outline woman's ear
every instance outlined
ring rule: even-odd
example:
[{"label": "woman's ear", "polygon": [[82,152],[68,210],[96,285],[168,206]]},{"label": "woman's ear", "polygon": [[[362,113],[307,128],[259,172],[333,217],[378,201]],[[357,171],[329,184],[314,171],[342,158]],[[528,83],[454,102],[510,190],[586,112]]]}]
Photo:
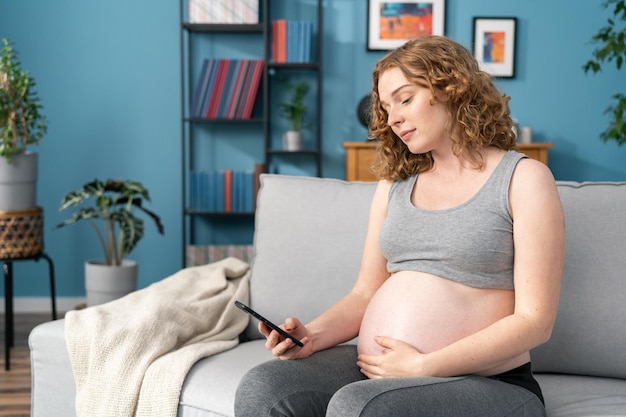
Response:
[{"label": "woman's ear", "polygon": [[437,103],[444,103],[448,101],[448,98],[446,94],[442,91],[438,89],[433,89],[430,101],[430,104],[433,105]]}]

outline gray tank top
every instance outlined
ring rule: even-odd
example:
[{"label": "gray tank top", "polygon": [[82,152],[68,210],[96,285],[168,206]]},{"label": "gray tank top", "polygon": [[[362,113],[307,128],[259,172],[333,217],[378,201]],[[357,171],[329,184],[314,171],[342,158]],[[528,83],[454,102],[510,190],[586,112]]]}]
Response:
[{"label": "gray tank top", "polygon": [[381,250],[388,261],[387,268],[390,273],[405,270],[425,272],[472,287],[496,289],[513,289],[513,262],[514,258],[513,225],[509,204],[509,187],[513,172],[519,160],[527,156],[514,151],[508,151],[480,190],[469,200],[453,208],[441,210],[425,210],[415,207],[411,202],[411,193],[418,178],[417,174],[403,180],[394,182],[389,191],[387,216],[382,227],[379,239]]}]

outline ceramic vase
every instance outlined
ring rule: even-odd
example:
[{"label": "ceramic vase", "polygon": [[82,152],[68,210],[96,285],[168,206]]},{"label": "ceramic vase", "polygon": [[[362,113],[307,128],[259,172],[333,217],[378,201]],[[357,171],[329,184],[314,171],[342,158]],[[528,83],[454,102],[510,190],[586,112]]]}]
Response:
[{"label": "ceramic vase", "polygon": [[0,156],[0,211],[19,211],[32,209],[37,207],[36,200],[36,194],[38,170],[38,153],[26,152],[28,153],[13,156],[11,164],[7,162],[6,158]]},{"label": "ceramic vase", "polygon": [[87,296],[87,306],[93,306],[106,303],[122,297],[136,290],[137,286],[138,266],[136,261],[124,259],[121,266],[115,266],[107,265],[102,261],[87,261],[85,264],[85,281]]},{"label": "ceramic vase", "polygon": [[300,131],[288,131],[283,134],[283,149],[289,151],[298,151],[302,149],[303,145],[302,132]]}]

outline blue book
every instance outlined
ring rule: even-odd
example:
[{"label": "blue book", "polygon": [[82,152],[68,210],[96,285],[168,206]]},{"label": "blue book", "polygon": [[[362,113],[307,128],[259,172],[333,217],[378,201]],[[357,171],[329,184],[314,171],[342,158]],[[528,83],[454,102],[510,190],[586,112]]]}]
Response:
[{"label": "blue book", "polygon": [[234,90],[236,86],[237,82],[237,77],[240,69],[242,65],[242,60],[233,59],[229,67],[227,76],[226,80],[220,101],[217,117],[220,118],[227,118],[231,102],[234,96]]},{"label": "blue book", "polygon": [[198,102],[197,105],[196,110],[193,116],[196,117],[204,117],[202,111],[207,94],[208,85],[210,78],[212,70],[213,72],[214,60],[209,58],[207,61],[207,69],[203,81]]},{"label": "blue book", "polygon": [[237,114],[237,110],[242,94],[247,73],[250,66],[251,60],[242,60],[237,76],[233,95],[230,101],[227,118],[231,119],[235,118]]},{"label": "blue book", "polygon": [[231,190],[232,206],[232,212],[240,212],[240,197],[239,193],[240,185],[240,171],[233,171],[232,176]]},{"label": "blue book", "polygon": [[211,100],[211,94],[212,94],[219,66],[219,59],[211,59],[211,63],[209,77],[205,91],[205,95],[203,99],[203,104],[200,112],[198,117],[207,118],[208,111]]},{"label": "blue book", "polygon": [[201,99],[205,86],[203,86],[204,80],[207,74],[208,66],[208,61],[206,58],[203,62],[200,74],[197,80],[195,89],[193,93],[189,111],[191,117],[195,117],[198,113],[199,103]]},{"label": "blue book", "polygon": [[312,62],[312,58],[311,54],[312,44],[311,46],[312,41],[313,23],[311,22],[305,22],[304,41],[304,62]]},{"label": "blue book", "polygon": [[243,118],[245,105],[248,99],[250,92],[250,88],[256,65],[258,61],[254,60],[250,62],[243,84],[242,90],[237,108],[236,114],[236,118]]},{"label": "blue book", "polygon": [[254,182],[255,180],[253,171],[245,171],[245,190],[244,195],[245,199],[243,211],[248,212],[254,212],[254,199],[255,195],[254,190],[255,187]]},{"label": "blue book", "polygon": [[198,203],[197,209],[203,211],[208,209],[208,201],[209,187],[208,174],[202,171],[198,173],[198,191],[197,195]]},{"label": "blue book", "polygon": [[189,198],[188,207],[192,210],[196,210],[196,203],[197,205],[196,197],[196,193],[195,195],[197,184],[197,176],[195,171],[193,171],[189,173],[189,188],[188,192]]},{"label": "blue book", "polygon": [[306,22],[302,21],[299,22],[298,31],[298,46],[297,50],[298,56],[297,55],[298,61],[298,62],[302,63],[305,62],[304,56],[305,52],[305,38]]},{"label": "blue book", "polygon": [[297,54],[297,39],[298,33],[297,26],[297,22],[293,21],[287,21],[287,62],[296,62]]},{"label": "blue book", "polygon": [[225,212],[224,197],[225,193],[224,182],[224,171],[218,171],[214,173],[215,180],[214,178],[215,189],[214,196],[215,206],[213,211],[218,212]]}]

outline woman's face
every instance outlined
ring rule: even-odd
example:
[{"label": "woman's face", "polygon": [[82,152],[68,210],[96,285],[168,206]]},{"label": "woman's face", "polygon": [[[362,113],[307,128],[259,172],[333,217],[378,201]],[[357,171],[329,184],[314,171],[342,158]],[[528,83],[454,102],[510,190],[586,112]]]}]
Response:
[{"label": "woman's face", "polygon": [[415,84],[408,81],[399,68],[391,68],[381,74],[378,84],[378,91],[382,107],[387,112],[388,118],[387,122],[393,131],[406,145],[412,154],[426,153],[444,145],[449,146],[448,112],[445,103],[440,100],[433,99],[430,89]]}]

